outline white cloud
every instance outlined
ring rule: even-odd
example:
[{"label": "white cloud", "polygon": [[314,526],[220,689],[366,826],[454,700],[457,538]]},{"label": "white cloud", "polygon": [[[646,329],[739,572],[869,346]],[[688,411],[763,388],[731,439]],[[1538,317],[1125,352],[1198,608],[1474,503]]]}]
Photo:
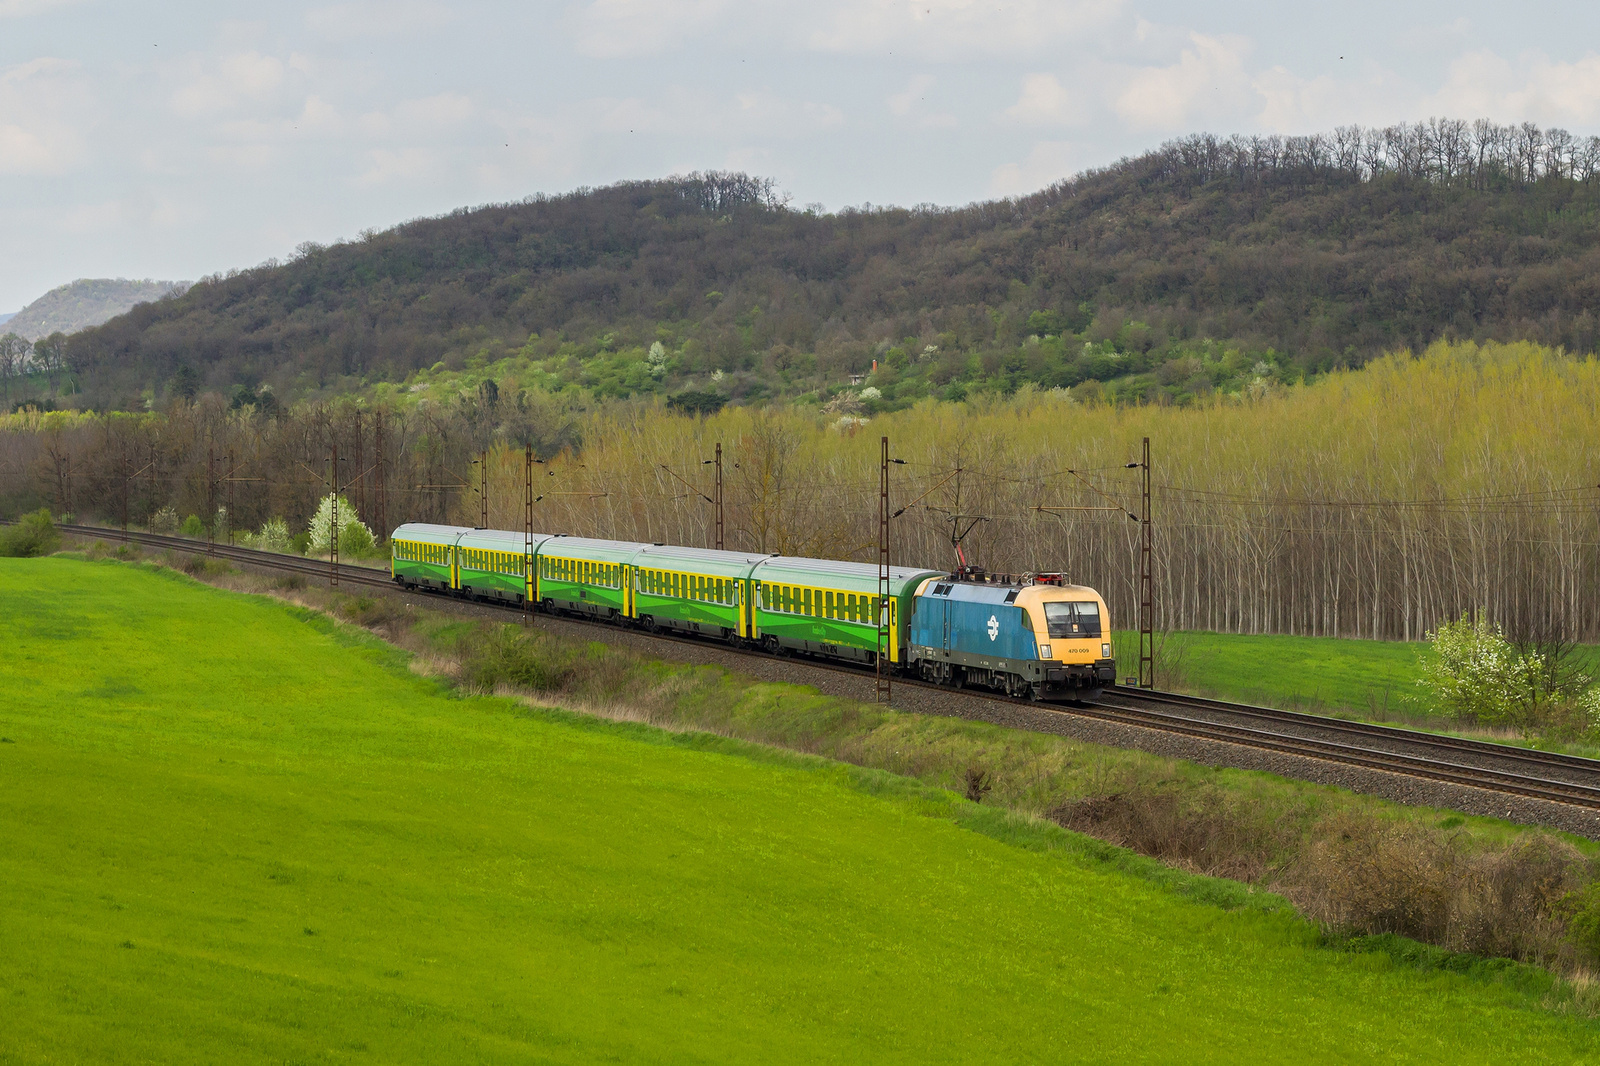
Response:
[{"label": "white cloud", "polygon": [[364,188],[423,177],[435,170],[439,161],[434,152],[426,148],[413,147],[396,150],[374,149],[367,153],[368,169],[354,179],[353,185]]},{"label": "white cloud", "polygon": [[20,18],[43,13],[54,8],[64,7],[77,2],[77,0],[0,0],[0,18]]},{"label": "white cloud", "polygon": [[214,146],[206,150],[205,156],[208,161],[227,171],[251,174],[262,172],[279,161],[284,153],[275,145],[257,142]]},{"label": "white cloud", "polygon": [[222,123],[218,131],[225,136],[240,141],[263,140],[274,141],[300,136],[337,134],[343,130],[343,123],[336,109],[328,102],[315,95],[306,97],[298,116],[274,119],[244,119]]},{"label": "white cloud", "polygon": [[898,116],[908,115],[925,96],[935,83],[935,79],[928,75],[919,75],[911,79],[904,91],[890,96],[888,102],[891,113]]},{"label": "white cloud", "polygon": [[269,98],[284,82],[285,65],[281,59],[251,51],[224,56],[212,62],[192,58],[187,65],[188,81],[172,95],[172,106],[181,116],[197,117],[229,110],[244,102],[258,102]]},{"label": "white cloud", "polygon": [[570,181],[582,165],[583,145],[577,130],[579,123],[554,121],[548,116],[494,112],[487,117],[498,132],[501,145],[474,169],[480,187],[503,194],[525,192],[530,181]]},{"label": "white cloud", "polygon": [[1590,123],[1600,120],[1600,56],[1591,51],[1573,62],[1554,61],[1541,53],[1526,53],[1512,63],[1488,48],[1464,54],[1451,63],[1444,85],[1422,103],[1426,111],[1495,119],[1504,123],[1528,120],[1544,123]]},{"label": "white cloud", "polygon": [[1243,65],[1251,44],[1241,37],[1216,37],[1191,32],[1190,47],[1184,49],[1176,64],[1133,70],[1126,88],[1114,99],[1114,112],[1123,120],[1145,128],[1169,129],[1187,126],[1196,115],[1240,110],[1249,104],[1251,93],[1250,78]]},{"label": "white cloud", "polygon": [[1037,141],[1024,161],[1003,164],[991,172],[988,192],[994,196],[1018,196],[1034,192],[1054,182],[1070,176],[1084,167],[1084,152],[1082,146],[1069,141]]},{"label": "white cloud", "polygon": [[824,24],[809,35],[809,45],[820,50],[846,53],[883,52],[943,59],[964,59],[979,53],[1006,55],[1035,53],[1079,41],[1087,31],[1106,25],[1121,9],[1123,0],[1017,0],[998,6],[990,0],[845,0],[834,5],[835,10],[819,19]]},{"label": "white cloud", "polygon": [[66,211],[60,222],[61,228],[70,233],[79,234],[99,233],[119,227],[124,222],[125,208],[121,200],[112,200],[98,203],[79,205]]},{"label": "white cloud", "polygon": [[430,130],[453,128],[475,116],[476,109],[471,99],[461,93],[447,92],[429,97],[405,101],[394,108],[394,119],[399,123],[415,128]]},{"label": "white cloud", "polygon": [[889,96],[887,100],[889,112],[898,118],[912,120],[913,125],[920,128],[944,129],[955,128],[960,124],[956,115],[946,112],[930,112],[925,106],[928,96],[936,82],[932,76],[919,75],[912,78],[903,91]]},{"label": "white cloud", "polygon": [[592,0],[576,16],[577,48],[581,55],[599,58],[610,58],[659,54],[706,30],[718,25],[733,6],[730,0]]},{"label": "white cloud", "polygon": [[727,96],[673,86],[652,97],[593,98],[559,114],[556,120],[589,137],[595,134],[677,136],[759,136],[785,139],[836,128],[846,123],[845,115],[835,105],[785,97],[763,89],[738,90]]},{"label": "white cloud", "polygon": [[1340,79],[1324,76],[1304,78],[1283,67],[1278,65],[1253,77],[1250,85],[1260,104],[1252,124],[1277,133],[1294,134],[1328,130],[1336,126],[1353,123],[1379,125],[1401,120],[1413,120],[1429,113],[1427,108],[1416,102],[1416,90],[1393,73],[1374,68]]},{"label": "white cloud", "polygon": [[388,111],[377,111],[364,114],[358,119],[359,131],[365,136],[377,139],[409,138],[458,131],[478,116],[478,110],[471,98],[462,94],[448,92],[429,97],[403,101]]},{"label": "white cloud", "polygon": [[93,120],[93,100],[86,80],[78,64],[54,58],[40,58],[0,72],[0,174],[31,175],[57,175],[69,172],[88,155],[86,133]]},{"label": "white cloud", "polygon": [[1007,117],[1017,122],[1029,125],[1058,125],[1081,121],[1084,116],[1083,104],[1064,88],[1054,74],[1045,73],[1028,75],[1024,80],[1022,91],[1016,103],[1006,110]]},{"label": "white cloud", "polygon": [[338,4],[313,10],[306,15],[307,26],[319,35],[330,40],[343,41],[365,37],[410,35],[439,28],[454,19],[454,13],[448,6],[417,0],[394,2],[364,1]]}]

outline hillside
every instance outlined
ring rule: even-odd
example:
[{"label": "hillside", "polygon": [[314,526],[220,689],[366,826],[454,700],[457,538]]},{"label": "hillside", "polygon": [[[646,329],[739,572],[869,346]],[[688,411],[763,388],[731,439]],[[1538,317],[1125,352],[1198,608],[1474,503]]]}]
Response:
[{"label": "hillside", "polygon": [[1229,911],[1126,873],[1060,831],[1003,817],[914,782],[711,736],[612,724],[496,698],[455,698],[409,671],[397,650],[286,604],[203,588],[170,573],[58,558],[0,561],[0,636],[24,661],[26,698],[0,706],[0,810],[10,828],[3,896],[7,950],[0,958],[7,1061],[326,1062],[384,1061],[1009,1062],[1112,1058],[1167,1061],[1324,1060],[1356,1055],[1413,1061],[1558,1062],[1593,1054],[1593,1023],[1539,1005],[1556,990],[1528,970],[1429,971],[1386,951],[1337,950],[1266,897]]},{"label": "hillside", "polygon": [[54,289],[35,300],[5,322],[6,330],[32,342],[57,332],[69,334],[100,325],[142,303],[157,301],[170,293],[183,291],[187,283],[180,282],[118,279],[80,279]]},{"label": "hillside", "polygon": [[1600,291],[1599,150],[1553,131],[1530,149],[1517,132],[1484,124],[1451,132],[1437,123],[1318,138],[1187,139],[1023,198],[955,208],[858,208],[827,215],[792,209],[766,180],[717,173],[610,186],[422,219],[326,248],[305,244],[293,260],[203,280],[180,299],[145,306],[74,339],[68,351],[90,403],[124,403],[146,386],[184,394],[269,383],[281,400],[511,356],[540,365],[550,387],[581,387],[600,397],[655,392],[744,400],[830,388],[882,361],[896,395],[959,395],[968,389],[1122,381],[1120,396],[1180,401],[1218,389],[1236,391],[1256,377],[1294,378],[1440,338],[1527,339],[1589,352],[1600,328],[1592,308]]}]

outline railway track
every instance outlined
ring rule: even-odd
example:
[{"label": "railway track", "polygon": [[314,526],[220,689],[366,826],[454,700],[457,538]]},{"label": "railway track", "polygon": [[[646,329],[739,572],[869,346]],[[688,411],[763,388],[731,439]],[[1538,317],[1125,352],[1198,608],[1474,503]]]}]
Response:
[{"label": "railway track", "polygon": [[[974,700],[1025,706],[1200,739],[1600,811],[1600,761],[1406,729],[1141,689],[1109,688],[1099,703],[1040,704],[983,691],[953,689],[904,679],[895,684]],[[333,570],[327,562],[223,544],[214,545],[178,537],[130,531],[127,540],[151,547],[209,555],[234,562],[327,579]],[[341,564],[338,568],[339,584],[394,589],[388,570]],[[122,531],[87,525],[62,525],[62,530],[73,535],[121,540]],[[863,669],[799,659],[806,667],[864,678],[872,675]],[[664,633],[650,635],[653,640],[699,648],[709,647],[705,641]],[[771,660],[770,652],[729,648],[719,643],[717,649]],[[610,633],[616,627],[587,619],[564,619]],[[522,609],[490,603],[482,605],[519,615]]]}]

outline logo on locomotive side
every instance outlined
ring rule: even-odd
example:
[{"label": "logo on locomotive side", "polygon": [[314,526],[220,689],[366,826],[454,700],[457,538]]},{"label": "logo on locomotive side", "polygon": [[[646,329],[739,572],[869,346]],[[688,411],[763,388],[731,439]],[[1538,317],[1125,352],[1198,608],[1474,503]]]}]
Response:
[{"label": "logo on locomotive side", "polygon": [[991,615],[987,625],[988,636],[991,641],[996,641],[1000,628],[996,615]]}]

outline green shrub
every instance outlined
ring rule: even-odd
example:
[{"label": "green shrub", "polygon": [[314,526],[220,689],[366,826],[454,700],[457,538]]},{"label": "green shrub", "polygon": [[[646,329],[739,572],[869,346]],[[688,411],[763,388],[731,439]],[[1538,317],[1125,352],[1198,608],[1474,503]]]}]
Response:
[{"label": "green shrub", "polygon": [[1581,734],[1594,727],[1591,710],[1600,709],[1600,697],[1593,696],[1588,674],[1562,666],[1562,651],[1512,643],[1481,609],[1474,618],[1471,612],[1429,634],[1433,654],[1425,664],[1418,684],[1428,691],[1438,709],[1462,722],[1512,726],[1529,738],[1541,730],[1557,734]]},{"label": "green shrub", "polygon": [[561,688],[566,681],[566,671],[545,660],[533,643],[522,637],[515,626],[495,626],[485,631],[478,631],[464,639],[459,649],[462,660],[460,677],[464,686],[483,692],[492,692],[502,684],[536,692],[549,692]]},{"label": "green shrub", "polygon": [[375,555],[375,544],[372,532],[362,523],[357,521],[344,524],[339,537],[339,550],[342,555],[353,558],[366,558]]},{"label": "green shrub", "polygon": [[198,516],[192,514],[184,520],[180,532],[184,537],[198,538],[205,537],[207,533],[206,527]]},{"label": "green shrub", "polygon": [[46,555],[56,550],[60,543],[60,535],[52,521],[48,509],[42,509],[23,516],[16,524],[0,529],[0,556],[11,557],[30,557]]},{"label": "green shrub", "polygon": [[258,533],[248,534],[242,539],[246,546],[268,551],[286,553],[294,551],[293,539],[289,533],[285,519],[274,517],[264,522]]},{"label": "green shrub", "polygon": [[1565,922],[1567,941],[1591,962],[1600,962],[1600,881],[1596,881],[1564,897],[1557,908],[1557,915]]},{"label": "green shrub", "polygon": [[365,628],[376,630],[383,629],[399,633],[409,625],[411,618],[408,609],[390,597],[371,597],[361,596],[338,603],[338,610],[345,618]]},{"label": "green shrub", "polygon": [[[354,507],[342,496],[337,501],[339,532],[339,550],[353,555],[370,554],[374,540],[371,530],[361,522]],[[331,495],[323,498],[308,528],[310,551],[319,554],[327,553],[331,542],[335,503]],[[346,548],[347,543],[355,547]]]}]

